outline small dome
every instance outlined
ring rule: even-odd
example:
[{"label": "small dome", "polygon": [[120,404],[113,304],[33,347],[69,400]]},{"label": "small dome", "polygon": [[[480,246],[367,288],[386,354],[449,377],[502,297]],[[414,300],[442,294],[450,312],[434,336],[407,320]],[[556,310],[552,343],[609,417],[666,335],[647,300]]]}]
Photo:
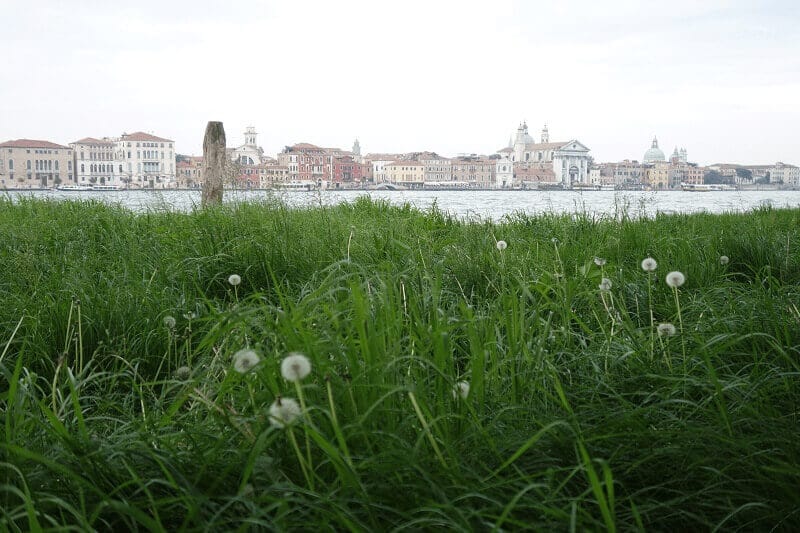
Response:
[{"label": "small dome", "polygon": [[647,163],[659,161],[665,161],[665,156],[662,150],[659,149],[658,144],[657,138],[654,137],[652,147],[646,151],[643,157],[643,162]]}]

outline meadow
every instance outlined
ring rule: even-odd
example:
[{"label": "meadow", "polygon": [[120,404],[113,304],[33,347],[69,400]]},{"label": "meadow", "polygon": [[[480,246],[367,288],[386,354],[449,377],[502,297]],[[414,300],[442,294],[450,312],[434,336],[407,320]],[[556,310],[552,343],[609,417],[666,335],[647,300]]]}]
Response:
[{"label": "meadow", "polygon": [[463,222],[435,209],[423,212],[364,199],[332,207],[289,208],[279,202],[243,203],[187,213],[151,212],[140,214],[95,202],[0,199],[0,529],[6,531],[61,530],[197,531],[324,530],[587,531],[790,531],[800,529],[800,210],[763,208],[749,213],[597,217],[586,214],[513,215],[500,222]]}]

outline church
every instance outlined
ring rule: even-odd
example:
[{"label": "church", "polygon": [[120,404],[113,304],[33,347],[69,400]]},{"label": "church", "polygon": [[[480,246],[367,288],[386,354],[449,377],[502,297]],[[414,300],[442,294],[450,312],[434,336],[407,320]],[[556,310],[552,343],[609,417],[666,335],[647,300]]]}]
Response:
[{"label": "church", "polygon": [[529,133],[527,123],[523,122],[518,127],[515,138],[509,142],[509,146],[496,152],[502,158],[509,158],[513,163],[517,177],[516,182],[524,182],[527,176],[535,176],[534,180],[542,185],[559,186],[563,188],[570,188],[577,183],[588,183],[591,160],[589,153],[590,149],[577,140],[550,142],[547,124],[541,131],[540,143],[536,141]]}]

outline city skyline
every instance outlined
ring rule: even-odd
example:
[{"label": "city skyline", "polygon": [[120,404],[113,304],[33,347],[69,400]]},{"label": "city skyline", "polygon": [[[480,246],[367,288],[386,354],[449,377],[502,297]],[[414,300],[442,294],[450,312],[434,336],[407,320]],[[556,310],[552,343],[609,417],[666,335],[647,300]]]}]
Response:
[{"label": "city skyline", "polygon": [[222,8],[211,2],[140,3],[121,6],[89,1],[78,6],[51,1],[3,6],[5,18],[16,21],[0,37],[6,56],[0,76],[0,141],[22,138],[44,139],[65,145],[85,137],[117,136],[139,130],[174,139],[178,153],[199,154],[207,120],[224,121],[230,147],[242,144],[244,127],[255,125],[266,154],[278,154],[284,146],[302,142],[348,149],[358,137],[364,153],[432,150],[450,157],[459,153],[492,153],[506,145],[522,119],[536,132],[546,123],[554,140],[577,139],[589,147],[596,162],[640,159],[655,135],[665,153],[685,146],[691,160],[704,165],[722,162],[759,164],[800,162],[800,146],[793,131],[800,118],[800,42],[796,28],[799,8],[789,1],[767,1],[755,8],[744,2],[709,1],[699,5],[681,0],[660,11],[633,1],[540,3],[511,1],[422,3],[414,0],[398,8],[371,2],[237,2]]}]

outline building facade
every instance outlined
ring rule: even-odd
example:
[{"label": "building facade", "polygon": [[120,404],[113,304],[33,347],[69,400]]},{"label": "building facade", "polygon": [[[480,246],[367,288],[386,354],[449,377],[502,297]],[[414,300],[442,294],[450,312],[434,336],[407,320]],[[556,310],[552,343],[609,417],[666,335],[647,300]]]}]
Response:
[{"label": "building facade", "polygon": [[128,188],[165,188],[174,187],[176,183],[176,159],[174,147],[174,141],[143,132],[137,132],[130,134],[125,133],[115,142],[116,158],[122,169],[123,176],[122,180]]},{"label": "building facade", "polygon": [[88,137],[69,144],[74,154],[75,182],[82,185],[106,185],[121,186],[125,183],[121,180],[125,176],[122,164],[115,158],[116,148],[115,142],[108,138],[99,139]]},{"label": "building facade", "polygon": [[73,151],[70,147],[42,140],[19,139],[0,143],[0,188],[10,189],[15,188],[31,189],[42,188],[52,188],[62,184],[66,184],[75,181]]}]

